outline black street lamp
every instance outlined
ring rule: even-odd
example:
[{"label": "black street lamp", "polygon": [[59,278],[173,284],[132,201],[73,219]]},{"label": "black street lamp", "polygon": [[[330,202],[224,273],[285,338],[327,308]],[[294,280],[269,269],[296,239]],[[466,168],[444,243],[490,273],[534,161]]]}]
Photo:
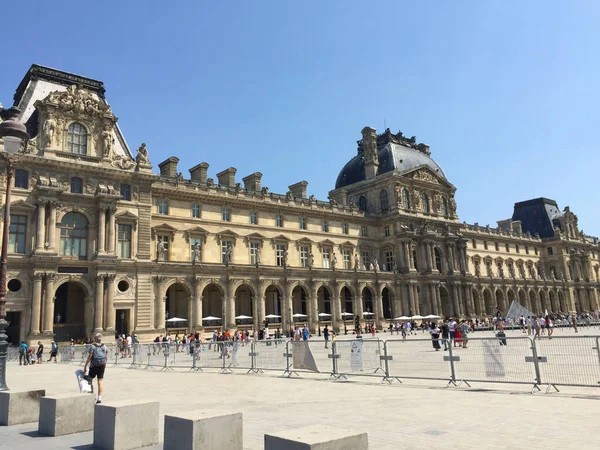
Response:
[{"label": "black street lamp", "polygon": [[320,314],[318,309],[317,307],[317,311],[318,327],[318,337],[321,337],[321,333],[320,320]]},{"label": "black street lamp", "polygon": [[168,332],[167,328],[168,324],[169,313],[167,310],[165,313],[165,336],[169,335],[168,334]]},{"label": "black street lamp", "polygon": [[[2,245],[0,256],[0,391],[9,390],[6,381],[6,365],[8,344],[7,339],[6,330],[9,324],[6,320],[6,288],[7,260],[9,237],[10,215],[10,209],[12,182],[15,170],[13,158],[2,156],[8,163],[6,181],[6,193],[4,205],[4,215]],[[0,115],[4,121],[0,125],[0,136],[4,141],[4,150],[9,156],[15,154],[20,151],[23,143],[28,141],[30,137],[27,132],[25,125],[19,122],[20,111],[17,107],[13,107],[7,110],[0,110]]]}]

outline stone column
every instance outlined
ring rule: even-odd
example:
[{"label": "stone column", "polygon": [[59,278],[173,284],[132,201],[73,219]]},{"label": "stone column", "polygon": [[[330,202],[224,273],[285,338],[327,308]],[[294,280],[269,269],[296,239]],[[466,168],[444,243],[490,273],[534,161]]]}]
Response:
[{"label": "stone column", "polygon": [[106,206],[99,206],[98,211],[99,211],[98,216],[98,237],[97,254],[105,254],[105,230]]},{"label": "stone column", "polygon": [[[309,331],[314,334],[318,332],[317,328],[319,323],[318,318],[318,295],[315,283],[310,284],[309,301],[308,317],[309,323]],[[332,313],[332,321],[333,319],[333,299],[331,299]]]},{"label": "stone column", "polygon": [[84,297],[84,315],[85,331],[87,337],[92,334],[94,327],[94,297]]},{"label": "stone column", "polygon": [[104,293],[104,284],[105,274],[97,274],[95,278],[95,299],[94,322],[94,332],[103,332],[103,315]]},{"label": "stone column", "polygon": [[39,335],[40,333],[41,307],[42,307],[42,285],[44,274],[42,273],[35,273],[32,278],[33,278],[33,287],[31,323],[31,334],[35,335]]},{"label": "stone column", "polygon": [[[45,243],[46,229],[45,225],[46,215],[46,206],[47,202],[39,199],[38,204],[37,219],[36,248],[36,252],[44,251],[45,247]],[[39,323],[35,329],[39,330]]]},{"label": "stone column", "polygon": [[[332,306],[332,318],[331,316],[333,330],[337,333],[339,333],[341,324],[344,322],[340,322],[340,319],[345,319],[341,317],[342,308],[341,305],[340,288],[339,284],[335,283],[332,286],[332,290],[333,294],[331,298]],[[353,326],[350,327],[353,328]]]},{"label": "stone column", "polygon": [[108,208],[109,223],[108,234],[108,253],[114,256],[115,250],[115,245],[116,213],[116,207],[112,207]]},{"label": "stone column", "polygon": [[588,297],[590,301],[590,312],[595,311],[597,311],[599,308],[597,294],[594,288],[589,288],[588,291]]},{"label": "stone column", "polygon": [[235,330],[236,328],[235,315],[236,317],[235,305],[235,301],[234,294],[232,291],[231,280],[227,281],[226,294],[226,300],[225,298],[226,303],[225,308],[226,314],[225,316],[227,329],[231,330]]},{"label": "stone column", "polygon": [[407,316],[411,316],[416,314],[415,300],[414,295],[413,282],[409,282],[406,284],[406,288],[408,300],[408,307]]},{"label": "stone column", "polygon": [[165,330],[165,323],[166,303],[165,296],[163,292],[163,287],[166,280],[165,277],[159,276],[153,276],[154,288],[154,296],[155,294],[154,303],[154,312],[155,310],[154,319],[154,326],[157,331]]},{"label": "stone column", "polygon": [[106,276],[106,298],[105,321],[105,328],[107,332],[109,331],[114,333],[115,329],[116,312],[114,306],[114,282],[116,275],[114,274],[110,274]]},{"label": "stone column", "polygon": [[265,318],[265,308],[264,287],[264,283],[258,282],[256,284],[256,305],[257,314],[254,320],[255,331],[264,326]]},{"label": "stone column", "polygon": [[194,297],[193,304],[194,302],[193,313],[193,322],[191,318],[189,323],[197,330],[202,329],[203,325],[202,320],[202,297],[201,284],[202,280],[198,277],[193,278],[194,293]]},{"label": "stone column", "polygon": [[282,319],[282,332],[285,336],[289,331],[292,326],[293,328],[292,307],[292,300],[288,282],[287,281],[283,288],[283,305],[281,313]]},{"label": "stone column", "polygon": [[416,270],[415,263],[414,265],[413,251],[415,250],[412,242],[408,245],[409,265],[409,270],[413,270],[412,271]]},{"label": "stone column", "polygon": [[430,247],[431,247],[429,242],[425,241],[422,245],[423,245],[424,254],[425,258],[425,262],[427,271],[432,271],[431,249]]},{"label": "stone column", "polygon": [[458,291],[458,287],[456,284],[452,284],[451,286],[452,298],[453,306],[454,312],[453,310],[453,315],[460,315],[461,313],[460,303]]},{"label": "stone column", "polygon": [[49,213],[48,236],[49,250],[56,252],[56,217],[58,202],[49,202],[50,206]]},{"label": "stone column", "polygon": [[375,325],[378,329],[382,329],[384,317],[382,297],[380,290],[380,286],[375,286],[376,291],[374,299],[374,307],[375,321]]},{"label": "stone column", "polygon": [[57,277],[55,273],[47,273],[45,277],[44,309],[43,330],[43,334],[53,334],[54,312],[54,283]]}]

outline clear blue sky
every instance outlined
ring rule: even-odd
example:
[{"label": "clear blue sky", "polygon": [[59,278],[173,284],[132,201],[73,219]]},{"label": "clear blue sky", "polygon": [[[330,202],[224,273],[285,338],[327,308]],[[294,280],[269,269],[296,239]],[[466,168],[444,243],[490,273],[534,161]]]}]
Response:
[{"label": "clear blue sky", "polygon": [[131,149],[146,141],[153,166],[172,155],[179,156],[182,173],[202,160],[210,163],[209,176],[231,166],[238,168],[238,179],[257,170],[263,173],[263,185],[284,194],[290,184],[304,179],[309,182],[309,192],[325,200],[343,164],[355,154],[361,128],[368,124],[382,131],[387,126],[431,145],[432,154],[456,187],[460,219],[485,225],[511,216],[514,202],[545,195],[573,208],[585,233],[600,234],[597,186],[599,175],[598,130],[600,30],[600,2],[594,1],[307,1],[163,1],[39,2],[29,0],[1,2],[3,56],[0,68],[0,101],[9,106],[14,90],[32,62],[104,80],[108,97]]}]

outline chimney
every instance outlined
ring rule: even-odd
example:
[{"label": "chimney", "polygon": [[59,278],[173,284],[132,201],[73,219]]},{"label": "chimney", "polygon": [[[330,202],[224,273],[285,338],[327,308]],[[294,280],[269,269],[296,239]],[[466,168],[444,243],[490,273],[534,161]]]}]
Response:
[{"label": "chimney", "polygon": [[365,165],[365,179],[373,179],[377,174],[379,165],[378,156],[377,141],[376,130],[370,127],[365,127],[361,132],[363,137],[362,142]]},{"label": "chimney", "polygon": [[306,199],[307,197],[307,188],[308,182],[306,181],[300,181],[300,182],[293,184],[288,187],[294,197],[299,198]]},{"label": "chimney", "polygon": [[199,183],[204,184],[207,182],[207,174],[209,163],[203,162],[188,170],[191,176],[191,180]]},{"label": "chimney", "polygon": [[259,192],[261,189],[261,183],[262,173],[258,172],[256,172],[243,178],[244,185],[246,190]]},{"label": "chimney", "polygon": [[220,185],[233,188],[235,187],[235,176],[237,169],[231,167],[217,174],[218,180]]},{"label": "chimney", "polygon": [[177,170],[177,166],[180,158],[175,157],[171,157],[158,165],[160,169],[160,175],[167,177],[176,178],[178,173]]}]

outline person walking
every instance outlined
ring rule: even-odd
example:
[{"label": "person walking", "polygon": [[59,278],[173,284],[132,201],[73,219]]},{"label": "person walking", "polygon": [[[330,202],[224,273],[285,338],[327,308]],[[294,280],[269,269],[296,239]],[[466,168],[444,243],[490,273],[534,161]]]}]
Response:
[{"label": "person walking", "polygon": [[308,341],[309,337],[309,331],[307,325],[305,325],[302,330],[302,340],[304,341]]},{"label": "person walking", "polygon": [[329,332],[328,325],[325,325],[324,330],[323,328],[323,333],[325,344],[325,348],[329,348],[328,346],[329,336]]},{"label": "person walking", "polygon": [[38,341],[38,346],[36,355],[37,357],[37,363],[40,364],[43,362],[43,351],[44,347],[41,341]]},{"label": "person walking", "polygon": [[21,341],[21,343],[19,347],[19,365],[28,365],[29,361],[28,360],[28,350],[27,345],[25,341]]},{"label": "person walking", "polygon": [[55,341],[52,341],[51,344],[51,351],[50,356],[48,362],[50,362],[54,357],[54,362],[57,363],[57,359],[56,358],[58,350],[58,346]]},{"label": "person walking", "polygon": [[94,336],[94,342],[90,348],[87,360],[84,366],[84,374],[87,370],[88,364],[90,367],[88,374],[92,381],[92,393],[93,391],[93,379],[97,378],[98,391],[97,404],[101,404],[101,399],[103,387],[103,379],[104,377],[107,359],[107,347],[101,342],[102,334],[98,333]]}]

